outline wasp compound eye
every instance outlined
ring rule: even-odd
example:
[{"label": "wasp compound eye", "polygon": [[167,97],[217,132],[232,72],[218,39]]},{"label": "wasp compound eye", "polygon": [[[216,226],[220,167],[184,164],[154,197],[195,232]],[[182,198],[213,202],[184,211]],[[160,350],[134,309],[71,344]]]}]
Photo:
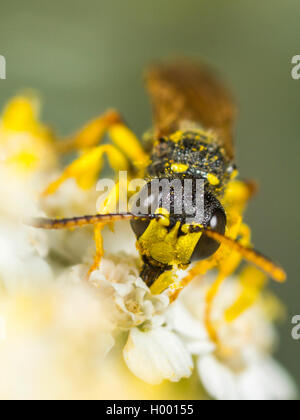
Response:
[{"label": "wasp compound eye", "polygon": [[148,220],[144,220],[134,219],[136,220],[131,220],[131,226],[134,233],[137,239],[139,239],[143,234],[146,230],[149,225],[150,221]]},{"label": "wasp compound eye", "polygon": [[153,183],[149,182],[143,186],[135,197],[135,198],[131,205],[130,211],[137,216],[144,214],[150,215],[155,213],[155,211],[159,206],[161,199],[161,194],[159,190],[155,190],[152,188],[152,184]]},{"label": "wasp compound eye", "polygon": [[150,215],[154,214],[158,208],[163,208],[171,214],[176,214],[181,215],[183,207],[182,198],[182,183],[180,179],[171,180],[164,178],[155,178],[142,187],[140,191],[131,203],[130,211],[137,216],[144,214]]},{"label": "wasp compound eye", "polygon": [[[144,185],[131,203],[130,212],[138,217],[142,215],[154,215],[158,209],[164,209],[170,214],[177,217],[171,217],[169,227],[171,228],[175,224],[177,220],[182,218],[182,184],[179,179],[171,182],[167,179],[163,178],[160,179],[156,178]],[[131,225],[138,239],[142,235],[149,225],[149,221],[135,219],[131,221]]]},{"label": "wasp compound eye", "polygon": [[[138,217],[139,215],[144,214],[148,214],[148,215],[152,214],[151,209],[158,207],[159,196],[155,195],[151,190],[151,181],[143,186],[137,195],[135,201],[132,203],[130,211]],[[136,218],[130,222],[130,223],[134,233],[138,240],[141,237],[149,225],[150,221]]]},{"label": "wasp compound eye", "polygon": [[[213,240],[215,239],[209,238],[204,231],[198,242],[195,248],[191,258],[191,262],[197,261],[208,258],[214,254],[218,249],[220,245],[218,241]],[[226,221],[226,216],[222,208],[217,208],[213,213],[211,218],[209,222],[209,227],[213,230],[223,235],[225,233]]]}]

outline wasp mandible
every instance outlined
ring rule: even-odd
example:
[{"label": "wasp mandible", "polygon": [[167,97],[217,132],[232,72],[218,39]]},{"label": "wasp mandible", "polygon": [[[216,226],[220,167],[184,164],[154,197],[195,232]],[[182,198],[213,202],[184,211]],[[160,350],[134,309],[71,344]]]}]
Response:
[{"label": "wasp mandible", "polygon": [[[214,298],[223,280],[234,272],[243,258],[261,269],[276,281],[284,281],[286,276],[283,270],[273,262],[253,249],[251,244],[249,227],[243,222],[243,213],[248,200],[253,196],[255,189],[254,182],[237,180],[237,171],[234,160],[233,131],[236,114],[236,106],[229,91],[214,73],[204,65],[188,61],[179,61],[160,63],[149,68],[145,78],[153,109],[153,130],[147,134],[147,142],[143,146],[126,125],[118,112],[112,110],[93,120],[74,136],[58,146],[64,153],[75,149],[81,151],[80,157],[68,166],[59,178],[49,185],[44,192],[45,196],[54,193],[67,178],[74,177],[81,186],[91,185],[96,182],[105,154],[114,171],[127,170],[131,177],[142,176],[146,181],[144,188],[148,189],[153,179],[182,179],[204,180],[204,210],[202,220],[196,224],[188,224],[185,213],[175,214],[159,206],[161,196],[157,201],[157,211],[140,214],[128,213],[111,213],[112,198],[119,197],[121,187],[118,183],[103,204],[99,214],[59,220],[41,219],[33,221],[36,227],[47,229],[73,228],[91,224],[95,225],[96,256],[90,272],[98,268],[103,252],[101,231],[104,225],[119,220],[130,220],[132,228],[137,238],[137,248],[144,263],[140,275],[154,293],[161,293],[168,288],[171,301],[175,300],[181,290],[196,276],[205,274],[208,270],[217,269],[218,275],[207,297],[207,325],[212,337],[214,332],[210,322],[209,313]],[[176,280],[176,269],[189,267],[191,262],[195,262],[186,276],[180,280]],[[98,144],[106,132],[111,137],[112,144]],[[170,195],[171,202],[176,200],[176,195]]]}]

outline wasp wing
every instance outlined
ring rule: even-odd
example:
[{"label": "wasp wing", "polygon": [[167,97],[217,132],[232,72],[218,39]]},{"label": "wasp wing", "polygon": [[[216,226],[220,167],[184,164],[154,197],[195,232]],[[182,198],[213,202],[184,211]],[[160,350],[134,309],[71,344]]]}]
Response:
[{"label": "wasp wing", "polygon": [[188,123],[192,126],[199,125],[206,129],[212,129],[217,135],[221,143],[224,147],[229,158],[234,158],[233,135],[233,129],[236,113],[236,108],[232,96],[221,81],[207,66],[198,63],[182,60],[177,61],[162,63],[150,67],[146,74],[146,83],[150,96],[153,108],[154,126],[156,136],[168,135],[180,129]]}]

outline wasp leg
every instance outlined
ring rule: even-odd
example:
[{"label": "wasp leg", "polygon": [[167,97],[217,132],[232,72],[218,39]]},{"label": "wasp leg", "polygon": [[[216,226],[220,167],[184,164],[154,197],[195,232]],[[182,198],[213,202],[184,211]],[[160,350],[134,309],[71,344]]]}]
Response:
[{"label": "wasp leg", "polygon": [[67,153],[76,150],[89,149],[87,148],[95,147],[100,142],[107,131],[109,127],[115,124],[121,123],[122,119],[120,115],[117,111],[113,110],[108,110],[108,111],[94,119],[90,121],[74,135],[68,138],[57,143],[57,148],[59,152],[63,153]]},{"label": "wasp leg", "polygon": [[[103,163],[103,155],[107,154],[110,164],[115,171],[124,170],[130,170],[129,162],[136,172],[142,171],[147,164],[148,158],[139,141],[132,131],[123,123],[119,114],[115,111],[108,111],[107,113],[94,120],[89,123],[76,135],[74,139],[65,145],[69,144],[69,149],[73,148],[82,150],[83,154],[66,168],[61,176],[47,187],[41,196],[46,196],[54,193],[66,179],[74,177],[82,188],[90,188],[96,182],[96,178],[102,167]],[[115,146],[109,144],[96,147],[97,142],[101,140],[105,132],[108,132]]]},{"label": "wasp leg", "polygon": [[106,155],[112,168],[116,171],[125,171],[129,169],[129,163],[126,157],[117,148],[112,145],[107,144],[92,148],[69,165],[65,169],[60,177],[49,185],[42,194],[42,196],[47,196],[55,193],[60,186],[69,178],[75,178],[79,186],[84,189],[89,189],[96,183],[97,177],[102,168],[104,155]]},{"label": "wasp leg", "polygon": [[[210,337],[214,342],[218,342],[217,330],[212,320],[212,314],[213,304],[216,296],[222,284],[228,277],[233,274],[241,262],[242,257],[239,253],[235,251],[231,251],[221,246],[213,258],[217,261],[218,274],[216,279],[210,288],[206,296],[205,321],[205,325]],[[240,237],[239,242],[245,246],[249,246],[250,242],[251,233],[249,228],[246,224],[241,224],[236,235]]]},{"label": "wasp leg", "polygon": [[[129,180],[125,180],[125,184],[118,182],[110,192],[105,201],[101,205],[99,211],[100,214],[108,214],[115,211],[116,205],[119,201],[121,188],[125,188],[127,192],[128,188]],[[100,223],[95,226],[94,231],[94,238],[96,247],[96,251],[93,263],[88,272],[88,278],[91,273],[99,267],[102,257],[104,253],[103,245],[102,230],[105,224]]]},{"label": "wasp leg", "polygon": [[267,280],[267,276],[257,268],[253,266],[246,266],[242,271],[239,276],[241,291],[235,302],[226,310],[225,315],[225,321],[229,323],[234,321],[256,302],[260,295],[262,290],[265,285]]},{"label": "wasp leg", "polygon": [[138,139],[132,131],[127,127],[119,113],[113,109],[106,112],[106,113],[91,121],[85,126],[72,138],[63,142],[58,143],[58,147],[61,152],[68,152],[74,150],[82,150],[95,147],[100,141],[107,132],[114,144],[119,148],[135,167],[139,168],[144,167],[147,161],[147,156],[142,147]]},{"label": "wasp leg", "polygon": [[230,213],[237,213],[241,216],[243,214],[246,206],[250,199],[256,194],[258,187],[255,181],[251,180],[242,181],[240,180],[234,180],[230,181],[226,189],[225,195],[222,203],[226,209]]},{"label": "wasp leg", "polygon": [[110,137],[113,142],[124,154],[129,160],[132,164],[136,171],[140,172],[140,174],[143,174],[143,171],[147,165],[149,160],[148,156],[145,152],[135,134],[123,123],[118,123],[111,126],[108,131]]},{"label": "wasp leg", "polygon": [[197,263],[195,265],[188,273],[185,277],[178,282],[174,283],[170,288],[169,297],[171,302],[175,301],[179,295],[182,290],[193,280],[197,277],[204,275],[216,265],[216,261],[213,259],[207,259],[209,260],[204,260]]},{"label": "wasp leg", "polygon": [[223,272],[219,272],[215,280],[209,290],[206,296],[205,304],[206,304],[205,308],[204,319],[205,326],[210,338],[213,342],[218,343],[218,337],[216,328],[214,324],[211,319],[211,315],[215,298],[217,295],[222,284],[225,280],[227,276],[227,273]]},{"label": "wasp leg", "polygon": [[87,279],[88,279],[92,272],[98,269],[99,266],[101,262],[102,257],[104,253],[102,231],[103,225],[101,224],[95,226],[94,231],[94,238],[96,249],[95,255],[94,256],[93,263],[90,267],[87,275]]},{"label": "wasp leg", "polygon": [[[239,253],[231,251],[221,246],[219,250],[214,256],[206,260],[200,261],[197,263],[195,265],[182,280],[178,282],[170,292],[170,301],[172,302],[177,299],[178,296],[185,286],[186,287],[194,278],[205,275],[208,271],[216,267],[220,270],[229,273],[228,275],[232,274],[241,262],[242,258]],[[247,225],[243,224],[238,226],[239,230],[237,233],[241,236],[240,242],[247,246],[250,242],[250,231]]]}]

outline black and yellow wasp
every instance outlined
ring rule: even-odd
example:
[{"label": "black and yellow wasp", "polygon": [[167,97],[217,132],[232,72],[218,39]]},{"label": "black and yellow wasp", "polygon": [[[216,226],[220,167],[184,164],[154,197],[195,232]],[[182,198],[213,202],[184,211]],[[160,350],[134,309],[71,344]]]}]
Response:
[{"label": "black and yellow wasp", "polygon": [[[210,324],[209,313],[213,299],[222,281],[236,270],[242,258],[254,264],[277,281],[285,281],[285,273],[280,267],[254,250],[251,245],[249,228],[243,221],[243,212],[255,189],[255,183],[236,180],[237,170],[234,162],[233,129],[236,113],[236,108],[230,94],[213,72],[203,65],[187,61],[176,61],[153,65],[146,74],[146,83],[153,106],[154,128],[147,135],[144,147],[128,128],[116,111],[110,111],[90,122],[76,135],[59,145],[64,152],[80,150],[80,156],[64,170],[63,174],[45,190],[44,195],[53,194],[67,178],[74,177],[82,187],[88,187],[96,183],[105,154],[114,171],[127,170],[131,178],[143,177],[147,183],[144,188],[148,188],[153,179],[202,179],[204,183],[204,208],[203,219],[197,224],[186,224],[186,214],[176,214],[159,207],[152,213],[141,214],[125,213],[112,213],[112,203],[119,197],[121,185],[117,184],[99,210],[99,214],[58,220],[42,219],[33,222],[36,227],[48,229],[74,228],[91,224],[95,224],[96,257],[90,272],[98,268],[103,252],[101,231],[104,225],[119,220],[130,220],[133,230],[137,237],[137,247],[142,259],[141,277],[156,295],[168,288],[171,301],[175,299],[179,293],[194,277],[205,274],[208,270],[216,269],[218,274],[207,298],[207,325],[212,336],[214,332]],[[187,268],[191,262],[195,262],[187,275],[180,280],[176,279],[176,269]],[[100,140],[108,132],[113,144],[99,144]],[[177,199],[173,195],[171,201]]]}]

